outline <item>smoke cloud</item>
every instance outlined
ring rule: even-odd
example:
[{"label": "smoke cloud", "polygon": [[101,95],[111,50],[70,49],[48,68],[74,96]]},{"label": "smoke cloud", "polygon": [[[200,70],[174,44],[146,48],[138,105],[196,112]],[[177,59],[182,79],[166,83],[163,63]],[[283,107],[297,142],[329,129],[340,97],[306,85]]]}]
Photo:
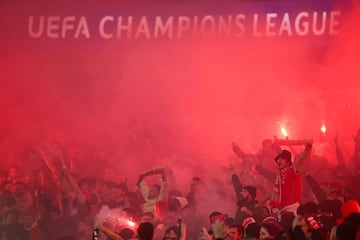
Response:
[{"label": "smoke cloud", "polygon": [[[170,166],[185,181],[181,183],[185,192],[192,176],[209,177],[232,160],[231,142],[236,141],[246,152],[256,152],[264,138],[282,137],[280,127],[285,125],[290,139],[312,138],[317,141],[330,140],[338,133],[343,140],[347,156],[351,153],[352,135],[357,131],[360,120],[359,75],[359,35],[356,28],[359,24],[359,9],[355,8],[343,16],[341,34],[329,37],[313,37],[215,38],[200,37],[175,40],[160,39],[127,41],[94,39],[81,41],[66,40],[60,41],[28,39],[20,32],[24,29],[11,29],[10,23],[17,16],[30,14],[21,6],[16,13],[12,4],[3,4],[2,19],[7,20],[8,26],[4,27],[7,38],[1,39],[3,56],[1,60],[0,105],[1,120],[0,129],[0,152],[7,165],[19,164],[24,157],[21,153],[29,146],[36,146],[51,141],[59,143],[65,148],[69,157],[81,159],[86,166],[86,170],[94,174],[102,168],[110,168],[134,182],[141,171],[156,166]],[[320,132],[321,125],[325,123],[328,131],[325,137]],[[325,149],[324,154],[333,155]]]}]

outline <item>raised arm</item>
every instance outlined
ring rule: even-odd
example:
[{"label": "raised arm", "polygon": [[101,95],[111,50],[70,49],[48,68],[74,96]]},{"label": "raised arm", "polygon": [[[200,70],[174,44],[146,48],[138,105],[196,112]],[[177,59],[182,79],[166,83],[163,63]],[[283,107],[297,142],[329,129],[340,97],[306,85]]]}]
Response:
[{"label": "raised arm", "polygon": [[162,180],[161,184],[160,193],[158,199],[159,201],[167,199],[168,188],[167,179],[164,171],[162,174],[162,178],[161,178]]},{"label": "raised arm", "polygon": [[326,194],[321,188],[317,181],[309,174],[308,173],[305,177],[306,180],[310,188],[314,194],[319,203],[320,202],[326,199]]},{"label": "raised arm", "polygon": [[71,175],[68,168],[66,167],[64,167],[64,175],[68,181],[71,187],[74,192],[77,199],[82,203],[84,203],[86,201],[86,197],[85,196],[82,192],[79,186],[76,181]]},{"label": "raised arm", "polygon": [[275,178],[276,178],[276,174],[274,172],[270,171],[266,168],[261,165],[262,164],[258,164],[255,166],[255,170],[261,174],[259,175],[261,175],[267,180],[272,183],[273,183]]},{"label": "raised arm", "polygon": [[264,199],[259,200],[259,201],[256,205],[256,206],[254,207],[259,208],[263,207],[265,203],[272,199],[274,194],[274,188],[273,190],[267,193],[263,198]]},{"label": "raised arm", "polygon": [[353,156],[351,158],[351,166],[353,174],[357,174],[358,171],[360,171],[360,129],[355,137],[354,135],[354,141],[355,143]]},{"label": "raised arm", "polygon": [[[148,170],[141,173],[137,182],[137,185],[140,190],[141,193],[144,198],[147,198],[147,196],[149,192],[149,188],[145,181],[144,180],[145,177],[153,175],[160,174],[163,176],[163,180],[164,180],[165,176],[165,168],[153,168],[155,169]],[[163,181],[162,187],[163,190],[166,186],[166,182]]]},{"label": "raised arm", "polygon": [[296,172],[300,172],[298,171],[301,170],[303,166],[303,163],[307,157],[308,158],[311,154],[312,146],[312,141],[308,141],[305,145],[305,148],[303,152],[299,154],[295,160],[294,165]]},{"label": "raised arm", "polygon": [[240,191],[241,193],[242,187],[242,186],[239,179],[234,170],[235,170],[235,167],[232,163],[231,165],[230,163],[229,168],[231,174],[231,178],[234,189],[234,191],[236,195],[237,200],[238,202],[241,198]]},{"label": "raised arm", "polygon": [[121,236],[111,230],[103,225],[101,221],[97,222],[95,227],[104,234],[105,234],[108,239],[109,240],[124,240]]},{"label": "raised arm", "polygon": [[73,192],[71,190],[67,181],[67,177],[65,175],[64,171],[66,167],[67,166],[64,166],[60,177],[60,181],[62,190],[66,195],[69,199],[73,199],[74,197]]},{"label": "raised arm", "polygon": [[240,159],[245,160],[245,159],[247,155],[246,153],[242,151],[238,145],[234,142],[232,142],[232,149],[233,151]]},{"label": "raised arm", "polygon": [[181,219],[179,222],[180,227],[179,225],[180,235],[179,240],[186,240],[187,238],[187,228],[186,224],[183,223]]},{"label": "raised arm", "polygon": [[60,185],[60,177],[58,171],[55,166],[53,162],[50,160],[48,156],[43,149],[39,148],[38,150],[41,156],[45,163],[45,164],[50,171],[51,173],[51,175],[55,183],[59,188]]},{"label": "raised arm", "polygon": [[334,141],[336,153],[337,160],[339,165],[345,167],[346,167],[345,160],[343,154],[339,145],[338,139],[338,135],[337,134],[334,138]]}]

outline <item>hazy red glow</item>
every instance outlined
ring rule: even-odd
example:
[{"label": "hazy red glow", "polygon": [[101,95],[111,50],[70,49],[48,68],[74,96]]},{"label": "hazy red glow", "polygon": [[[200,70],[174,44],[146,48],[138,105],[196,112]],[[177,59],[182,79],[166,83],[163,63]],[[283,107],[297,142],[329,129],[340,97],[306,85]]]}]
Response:
[{"label": "hazy red glow", "polygon": [[[325,137],[330,139],[337,133],[349,145],[346,154],[351,154],[351,136],[358,130],[360,121],[359,74],[360,53],[358,28],[359,24],[359,10],[354,10],[352,15],[347,17],[342,35],[331,40],[329,44],[313,43],[324,39],[271,38],[240,40],[198,39],[166,41],[162,40],[140,41],[133,43],[110,41],[99,41],[90,46],[86,45],[78,48],[71,42],[63,46],[59,43],[49,44],[45,47],[30,48],[24,39],[13,42],[3,40],[2,48],[0,93],[1,135],[1,157],[14,164],[21,156],[13,155],[14,151],[20,152],[27,143],[38,144],[46,139],[55,139],[71,149],[84,144],[85,152],[94,147],[98,149],[111,149],[111,156],[98,156],[107,159],[107,165],[116,166],[117,173],[125,175],[132,171],[136,174],[150,166],[171,165],[175,168],[187,170],[186,175],[190,176],[197,173],[202,164],[218,165],[227,164],[227,157],[232,155],[230,143],[236,140],[246,151],[255,152],[264,138],[283,137],[279,125],[285,125],[290,139],[312,138],[319,141],[323,137],[320,128],[325,120],[327,131]],[[133,129],[139,129],[149,136],[150,142],[143,141],[144,145],[135,145],[131,133]],[[121,167],[124,161],[132,162],[125,172]],[[185,157],[197,155],[196,160]],[[96,165],[105,162],[90,161]],[[145,159],[141,165],[138,159]]]}]

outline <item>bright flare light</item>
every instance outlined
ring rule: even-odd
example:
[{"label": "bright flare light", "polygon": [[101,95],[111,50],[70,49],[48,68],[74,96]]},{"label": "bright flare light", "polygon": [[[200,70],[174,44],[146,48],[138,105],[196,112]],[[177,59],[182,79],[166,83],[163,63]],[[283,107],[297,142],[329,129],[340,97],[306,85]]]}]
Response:
[{"label": "bright flare light", "polygon": [[281,127],[281,131],[284,137],[288,137],[288,134],[285,128],[283,127]]},{"label": "bright flare light", "polygon": [[137,226],[136,225],[136,223],[130,220],[127,221],[128,226],[133,227]]},{"label": "bright flare light", "polygon": [[324,123],[321,127],[321,132],[325,134],[327,129],[326,128],[325,124]]}]

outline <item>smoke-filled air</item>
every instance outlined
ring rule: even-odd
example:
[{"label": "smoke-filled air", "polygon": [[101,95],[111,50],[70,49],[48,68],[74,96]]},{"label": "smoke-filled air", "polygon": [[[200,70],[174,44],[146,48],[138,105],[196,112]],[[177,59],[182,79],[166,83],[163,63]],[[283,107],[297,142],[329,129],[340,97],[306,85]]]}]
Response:
[{"label": "smoke-filled air", "polygon": [[[197,239],[198,233],[205,234],[200,227],[211,228],[208,218],[211,212],[226,213],[231,220],[240,221],[235,214],[239,203],[230,174],[236,173],[242,185],[255,187],[256,199],[260,201],[272,190],[274,182],[268,181],[258,166],[264,167],[275,175],[278,171],[278,164],[274,159],[282,148],[291,151],[291,164],[295,164],[295,158],[310,147],[311,151],[304,164],[304,174],[311,174],[319,183],[334,182],[334,169],[340,165],[348,171],[347,176],[358,176],[360,155],[356,156],[356,147],[360,142],[360,64],[359,8],[355,2],[343,8],[336,6],[342,15],[317,15],[318,22],[313,23],[314,17],[309,17],[309,29],[320,28],[322,17],[326,18],[326,34],[301,36],[294,27],[296,14],[291,4],[279,1],[247,1],[242,4],[234,2],[222,3],[199,1],[192,4],[184,2],[127,3],[123,5],[110,0],[103,4],[92,2],[83,9],[80,3],[35,4],[6,1],[0,5],[1,54],[0,65],[0,135],[1,205],[17,210],[19,216],[31,216],[40,228],[45,239],[62,239],[70,235],[75,239],[90,239],[95,225],[105,237],[105,227],[118,232],[125,226],[135,231],[147,212],[152,212],[160,235],[153,239],[163,239],[164,231],[172,220],[181,217],[188,227],[188,239]],[[190,24],[167,35],[163,32],[147,32],[145,21],[141,16],[160,17],[169,24]],[[200,30],[201,17],[207,14],[214,16],[215,22],[232,20],[231,34],[214,34],[217,30],[211,31],[212,19],[203,24]],[[46,224],[45,215],[54,221],[54,214],[68,219],[75,216],[80,220],[70,227],[64,223],[56,231]],[[31,213],[18,205],[22,193],[15,190],[24,183],[24,192],[31,192]],[[310,201],[319,202],[302,176],[301,204]],[[272,4],[282,12],[273,16],[274,26],[263,26],[268,6],[273,11]],[[126,28],[120,29],[119,15],[123,15],[122,24],[134,15],[132,32],[125,36]],[[291,28],[279,33],[283,12],[288,12]],[[150,195],[155,193],[156,197],[147,199],[141,195],[142,187],[146,182],[150,187]],[[249,16],[257,15],[259,23],[256,36]],[[314,12],[305,3],[299,11]],[[150,207],[148,200],[164,197]],[[340,161],[336,151],[340,147],[344,161]],[[0,228],[5,239],[14,239]],[[32,229],[23,222],[26,235]],[[253,188],[245,188],[252,197]],[[190,16],[188,23],[180,16]],[[337,32],[333,35],[330,28],[336,28]],[[344,192],[342,202],[348,198]],[[51,215],[41,212],[45,208]],[[245,15],[236,15],[237,10]],[[276,215],[269,209],[269,215]]]}]

